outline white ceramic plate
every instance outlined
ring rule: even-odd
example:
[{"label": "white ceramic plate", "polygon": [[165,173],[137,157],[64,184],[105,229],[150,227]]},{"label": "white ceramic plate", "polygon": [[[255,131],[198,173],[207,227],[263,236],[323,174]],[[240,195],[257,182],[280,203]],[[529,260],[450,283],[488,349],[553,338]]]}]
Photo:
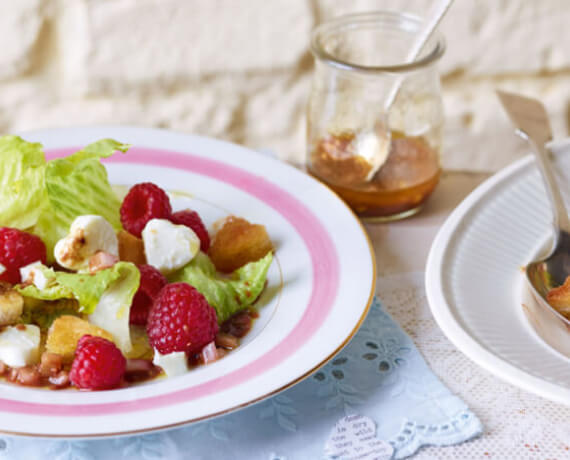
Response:
[{"label": "white ceramic plate", "polygon": [[258,304],[260,316],[240,347],[221,360],[175,378],[161,379],[125,389],[98,392],[54,391],[22,387],[0,382],[0,431],[16,434],[44,436],[83,437],[128,434],[170,427],[222,414],[265,398],[297,382],[322,365],[341,349],[354,334],[367,313],[374,290],[375,266],[369,242],[359,222],[343,203],[323,185],[288,165],[238,146],[220,141],[157,130],[111,126],[106,127],[47,130],[23,135],[27,140],[43,142],[49,157],[70,153],[90,142],[108,137],[132,144],[133,148],[126,155],[116,154],[106,162],[111,183],[130,185],[144,181],[151,181],[172,192],[174,210],[189,207],[197,210],[208,225],[230,213],[265,225],[276,247],[276,257],[268,276],[268,285]]},{"label": "white ceramic plate", "polygon": [[[443,225],[435,239],[428,258],[426,273],[427,296],[433,315],[443,331],[458,348],[479,365],[503,379],[526,390],[558,402],[570,405],[570,359],[546,343],[525,315],[524,303],[528,301],[523,267],[534,259],[551,237],[551,217],[543,185],[532,158],[527,157],[505,169],[482,184],[463,201]],[[566,142],[555,147],[559,181],[566,202],[570,204],[570,150]]]}]

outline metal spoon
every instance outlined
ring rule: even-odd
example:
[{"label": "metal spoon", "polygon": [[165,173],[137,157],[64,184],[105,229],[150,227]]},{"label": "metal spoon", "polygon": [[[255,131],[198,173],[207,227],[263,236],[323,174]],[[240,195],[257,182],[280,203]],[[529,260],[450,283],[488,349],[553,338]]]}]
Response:
[{"label": "metal spoon", "polygon": [[[406,64],[414,62],[419,56],[424,47],[432,36],[440,23],[455,0],[438,0],[427,14],[427,19],[419,32],[416,36],[412,45],[408,52],[404,61]],[[384,106],[384,112],[388,113],[398,95],[402,85],[404,78],[398,77],[394,82],[388,93]]]},{"label": "metal spoon", "polygon": [[552,211],[553,221],[553,244],[548,256],[543,259],[530,263],[526,268],[526,277],[537,300],[550,308],[546,300],[546,293],[554,286],[562,285],[570,273],[570,224],[566,208],[555,179],[550,160],[548,151],[545,144],[553,138],[546,110],[541,102],[515,94],[497,91],[499,97],[512,122],[518,128],[516,133],[528,142],[538,164],[546,189]]},{"label": "metal spoon", "polygon": [[[364,133],[359,141],[362,146],[357,149],[361,154],[370,164],[371,168],[366,178],[366,181],[371,181],[377,172],[386,162],[390,153],[391,137],[391,132],[379,123],[377,127],[377,132],[373,133]],[[415,61],[420,55],[425,46],[452,5],[455,0],[437,0],[426,16],[427,18],[415,38],[404,60],[404,64],[409,64]],[[398,95],[405,78],[404,76],[398,76],[394,81],[383,104],[383,113],[388,114]],[[386,120],[382,120],[382,123],[386,123]]]}]

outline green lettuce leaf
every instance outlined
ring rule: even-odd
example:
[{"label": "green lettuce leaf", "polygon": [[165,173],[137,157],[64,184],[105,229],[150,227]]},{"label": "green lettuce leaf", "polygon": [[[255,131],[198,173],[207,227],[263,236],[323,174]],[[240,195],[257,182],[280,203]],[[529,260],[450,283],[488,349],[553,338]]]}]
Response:
[{"label": "green lettuce leaf", "polygon": [[48,201],[44,178],[46,163],[41,144],[27,142],[16,136],[2,136],[0,140],[0,224],[4,226],[25,229],[35,225],[39,217],[48,205]]},{"label": "green lettuce leaf", "polygon": [[49,301],[52,301],[62,299],[75,299],[76,297],[73,292],[73,290],[68,287],[57,282],[57,277],[59,273],[48,267],[43,265],[38,267],[49,282],[44,289],[39,289],[34,285],[19,285],[15,286],[15,289],[26,298]]},{"label": "green lettuce leaf", "polygon": [[230,279],[220,277],[217,273],[214,265],[206,254],[200,251],[191,262],[170,277],[170,282],[185,282],[191,285],[204,295],[207,300],[216,310],[219,324],[223,322],[237,312],[253,304],[264,288],[268,270],[274,257],[271,252],[258,261],[249,263],[233,272]]},{"label": "green lettuce leaf", "polygon": [[[104,329],[113,335],[118,346],[125,354],[132,350],[129,325],[130,307],[140,282],[140,272],[134,264],[127,262],[118,262],[113,267],[99,271],[93,274],[56,272],[47,267],[42,267],[42,271],[49,281],[45,289],[41,290],[34,285],[19,285],[14,288],[24,296],[27,318],[37,324],[50,324],[58,316],[65,314],[88,314],[89,322]],[[74,305],[69,303],[69,299],[73,299]]]},{"label": "green lettuce leaf", "polygon": [[111,156],[115,151],[126,152],[130,146],[110,139],[105,139],[88,145],[84,149],[69,156],[49,161],[45,169],[45,187],[48,199],[48,206],[44,208],[31,231],[40,236],[46,245],[48,253],[48,259],[53,260],[53,249],[58,240],[66,235],[73,220],[80,215],[99,215],[103,217],[118,231],[121,227],[119,211],[120,201],[109,184],[106,169],[99,159]]},{"label": "green lettuce leaf", "polygon": [[46,266],[41,268],[43,273],[49,281],[45,289],[40,290],[34,285],[20,285],[16,286],[16,290],[25,297],[51,301],[61,299],[74,299],[78,301],[79,305],[79,312],[89,314],[94,312],[103,294],[111,284],[120,278],[124,271],[139,271],[133,264],[126,262],[119,262],[112,267],[98,271],[94,274],[82,273],[78,273],[56,272]]},{"label": "green lettuce leaf", "polygon": [[148,336],[146,332],[146,328],[144,326],[134,325],[130,325],[130,338],[132,347],[130,352],[126,352],[125,357],[128,359],[142,359],[153,360],[153,349],[149,342]]},{"label": "green lettuce leaf", "polygon": [[119,262],[113,266],[110,270],[114,270],[119,276],[105,290],[101,296],[94,311],[88,317],[89,322],[98,326],[112,334],[118,347],[126,354],[132,350],[129,322],[131,304],[140,282],[140,273],[134,264],[125,262]]},{"label": "green lettuce leaf", "polygon": [[78,310],[78,302],[73,299],[64,298],[52,301],[46,301],[33,299],[29,297],[25,299],[23,313],[19,321],[23,324],[36,324],[43,330],[47,330],[58,317],[65,315],[81,316]]},{"label": "green lettuce leaf", "polygon": [[46,163],[41,144],[28,142],[17,136],[2,136],[0,140],[0,225],[28,230],[42,238],[47,248],[49,261],[53,261],[53,249],[57,241],[66,235],[72,222],[77,216],[89,214],[101,215],[118,231],[121,227],[119,214],[120,202],[109,184],[105,167],[100,163],[100,159],[108,157],[117,151],[126,152],[129,146],[110,139],[104,139],[90,144],[80,151],[64,158],[54,159]]},{"label": "green lettuce leaf", "polygon": [[80,305],[80,312],[90,314],[95,310],[103,294],[112,283],[119,279],[124,264],[133,265],[124,262],[115,264],[113,267],[99,271],[93,274],[83,273],[58,273],[56,278],[57,283],[73,292],[74,296],[78,301]]}]

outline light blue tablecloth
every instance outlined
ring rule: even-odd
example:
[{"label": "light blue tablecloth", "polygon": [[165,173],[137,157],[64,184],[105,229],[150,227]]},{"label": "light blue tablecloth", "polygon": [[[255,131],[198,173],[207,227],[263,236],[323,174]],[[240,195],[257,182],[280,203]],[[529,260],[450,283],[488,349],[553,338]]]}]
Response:
[{"label": "light blue tablecloth", "polygon": [[89,460],[102,459],[213,459],[282,460],[311,459],[325,459],[324,447],[336,422],[346,415],[359,414],[370,417],[377,423],[377,437],[394,445],[394,458],[402,458],[414,454],[421,446],[430,445],[444,446],[463,442],[479,435],[482,431],[481,423],[462,401],[451,393],[430,370],[411,340],[375,300],[370,312],[361,329],[345,349],[327,365],[302,382],[274,397],[234,413],[187,427],[154,434],[95,441],[55,441],[5,437],[0,439],[0,458],[19,459]]}]

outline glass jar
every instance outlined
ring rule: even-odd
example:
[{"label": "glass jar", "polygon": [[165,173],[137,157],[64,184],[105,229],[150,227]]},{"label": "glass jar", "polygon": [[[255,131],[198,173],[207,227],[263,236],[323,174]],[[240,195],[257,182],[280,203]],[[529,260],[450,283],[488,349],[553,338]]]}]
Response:
[{"label": "glass jar", "polygon": [[409,64],[403,63],[422,24],[422,18],[410,14],[380,11],[369,13],[344,16],[318,26],[312,33],[311,50],[316,60],[312,88],[308,106],[308,149],[306,162],[307,170],[330,187],[347,202],[360,217],[380,220],[388,220],[402,218],[416,213],[437,185],[440,174],[440,153],[442,141],[443,109],[439,76],[436,65],[445,50],[444,38],[436,32],[424,47],[418,59]]}]

